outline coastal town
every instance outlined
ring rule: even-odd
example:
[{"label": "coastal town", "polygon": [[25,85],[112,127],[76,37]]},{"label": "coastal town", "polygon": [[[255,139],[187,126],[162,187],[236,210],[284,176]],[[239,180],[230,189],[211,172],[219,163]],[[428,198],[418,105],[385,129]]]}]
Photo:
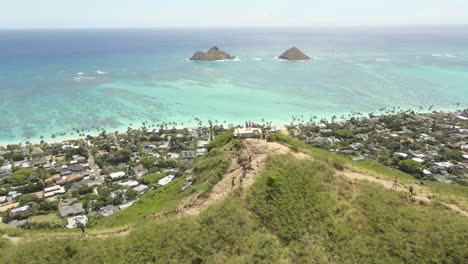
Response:
[{"label": "coastal town", "polygon": [[412,175],[416,178],[422,180],[432,180],[447,183],[454,183],[468,186],[468,110],[451,112],[446,111],[418,114],[410,110],[396,112],[393,108],[384,114],[364,116],[359,113],[355,113],[347,120],[338,120],[334,116],[330,122],[326,120],[319,120],[315,122],[292,122],[288,127],[289,133],[296,138],[312,146],[346,156],[356,161],[371,159],[377,161],[383,165],[395,168]]},{"label": "coastal town", "polygon": [[[87,136],[82,139],[51,143],[9,145],[0,149],[0,221],[14,227],[33,228],[79,228],[87,225],[90,220],[109,216],[128,208],[144,194],[170,184],[176,179],[182,178],[185,182],[180,188],[181,193],[192,187],[193,162],[199,157],[208,154],[210,141],[227,129],[231,129],[234,137],[241,138],[250,137],[268,139],[268,135],[279,131],[268,122],[261,124],[247,122],[240,126],[226,128],[216,125],[194,128],[171,128],[167,127],[130,129],[124,133],[101,133],[95,136]],[[355,161],[374,160],[413,175],[416,179],[438,181],[450,184],[468,185],[468,109],[463,111],[420,114],[408,111],[365,116],[355,112],[349,119],[316,120],[313,116],[308,122],[297,117],[286,127],[289,134],[309,145],[347,156]]]},{"label": "coastal town", "polygon": [[0,215],[1,221],[15,227],[42,228],[74,228],[86,225],[90,217],[106,217],[129,207],[145,193],[170,184],[174,179],[182,177],[187,181],[181,187],[181,192],[191,188],[192,161],[196,158],[205,154],[209,143],[212,138],[223,131],[223,127],[212,126],[193,129],[171,129],[163,128],[150,130],[145,128],[129,130],[125,133],[102,133],[96,137],[88,136],[84,139],[48,144],[44,142],[38,145],[10,145],[0,150]]}]

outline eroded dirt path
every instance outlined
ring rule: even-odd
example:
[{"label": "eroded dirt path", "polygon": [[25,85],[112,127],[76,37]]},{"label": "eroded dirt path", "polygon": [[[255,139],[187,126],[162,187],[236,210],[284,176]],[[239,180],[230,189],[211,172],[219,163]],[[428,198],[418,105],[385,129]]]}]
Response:
[{"label": "eroded dirt path", "polygon": [[35,234],[33,233],[20,236],[10,236],[6,234],[1,236],[10,242],[11,244],[16,245],[21,242],[25,242],[43,239],[50,240],[70,238],[74,237],[77,238],[106,238],[112,236],[114,237],[119,236],[125,236],[129,234],[133,226],[126,226],[121,228],[108,230],[87,232],[83,233],[77,232],[61,232],[43,233]]},{"label": "eroded dirt path", "polygon": [[[268,142],[263,140],[251,139],[246,139],[245,142],[246,147],[242,154],[247,157],[252,156],[251,168],[248,171],[241,184],[240,177],[243,173],[243,169],[236,158],[232,159],[231,165],[223,179],[214,186],[209,196],[205,198],[193,197],[189,199],[179,208],[184,215],[197,215],[211,205],[221,201],[226,198],[228,194],[236,188],[249,188],[255,181],[256,177],[260,171],[264,169],[266,158],[270,155],[276,155],[291,154],[300,159],[305,159],[310,157],[303,153],[291,151],[288,147],[275,142]],[[235,184],[233,187],[232,181],[234,178]]]},{"label": "eroded dirt path", "polygon": [[[337,171],[337,176],[342,176],[354,181],[358,180],[362,181],[366,181],[379,184],[384,188],[390,190],[409,193],[408,186],[399,184],[399,186],[395,188],[393,186],[393,181],[389,181],[376,178],[372,176],[349,170],[342,171]],[[419,186],[415,184],[415,194],[409,198],[427,204],[432,203],[431,198],[435,194],[431,193],[429,188],[424,186]],[[440,203],[446,207],[446,208],[456,212],[468,218],[468,212],[462,209],[456,205],[443,202]]]}]

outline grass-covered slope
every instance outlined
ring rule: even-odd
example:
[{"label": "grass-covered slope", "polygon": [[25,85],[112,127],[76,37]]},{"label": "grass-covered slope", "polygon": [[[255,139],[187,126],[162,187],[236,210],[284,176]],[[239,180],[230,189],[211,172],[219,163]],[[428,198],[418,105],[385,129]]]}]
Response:
[{"label": "grass-covered slope", "polygon": [[435,204],[427,205],[416,204],[401,193],[382,189],[379,185],[362,182],[353,183],[344,178],[334,175],[334,168],[321,161],[299,160],[290,155],[268,157],[266,169],[258,175],[256,183],[248,190],[237,189],[224,201],[209,208],[198,216],[186,217],[171,216],[142,222],[128,235],[99,238],[86,238],[72,237],[60,240],[40,240],[12,246],[1,244],[0,263],[465,263],[468,259],[468,222],[465,217],[439,207]]},{"label": "grass-covered slope", "polygon": [[[338,170],[346,169],[366,174],[374,177],[380,179],[391,181],[397,177],[400,185],[407,187],[412,183],[417,183],[417,181],[414,177],[399,170],[385,166],[375,161],[367,159],[362,161],[355,161],[351,160],[346,157],[307,145],[301,141],[286,135],[280,134],[276,134],[270,137],[273,140],[289,146],[292,150],[304,152],[309,155],[314,159],[328,164]],[[431,200],[455,204],[466,211],[468,211],[468,187],[452,184],[448,184],[436,182],[425,182],[432,194]]]}]

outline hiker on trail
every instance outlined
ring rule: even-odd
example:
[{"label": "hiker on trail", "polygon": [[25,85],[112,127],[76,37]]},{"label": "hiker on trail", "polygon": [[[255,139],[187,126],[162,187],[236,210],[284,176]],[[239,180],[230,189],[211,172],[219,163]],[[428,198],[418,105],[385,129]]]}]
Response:
[{"label": "hiker on trail", "polygon": [[414,185],[412,182],[409,187],[409,192],[410,196],[413,196],[414,195],[413,191],[414,193]]},{"label": "hiker on trail", "polygon": [[235,185],[235,177],[233,177],[232,180],[232,189],[234,189]]},{"label": "hiker on trail", "polygon": [[252,161],[252,156],[250,154],[249,159],[249,163],[253,162]]},{"label": "hiker on trail", "polygon": [[393,182],[393,188],[397,188],[398,186],[398,178],[395,178]]},{"label": "hiker on trail", "polygon": [[83,236],[85,232],[85,225],[83,223],[79,222],[78,222],[77,226],[81,229],[82,233]]}]

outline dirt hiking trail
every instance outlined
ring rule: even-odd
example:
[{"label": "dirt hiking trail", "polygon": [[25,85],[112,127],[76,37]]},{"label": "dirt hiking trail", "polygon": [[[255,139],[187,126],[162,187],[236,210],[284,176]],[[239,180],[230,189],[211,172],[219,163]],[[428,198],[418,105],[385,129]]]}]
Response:
[{"label": "dirt hiking trail", "polygon": [[264,169],[266,158],[270,155],[278,155],[291,154],[299,159],[305,159],[310,157],[305,154],[293,152],[287,147],[275,142],[268,142],[263,140],[251,139],[246,139],[245,142],[246,147],[243,151],[243,156],[247,157],[252,156],[252,162],[241,184],[240,178],[243,173],[243,169],[239,163],[237,158],[232,158],[231,164],[226,174],[221,181],[216,184],[207,198],[204,198],[196,196],[189,199],[179,207],[179,210],[183,212],[184,215],[197,215],[211,205],[221,201],[226,198],[233,189],[232,181],[234,177],[235,183],[234,188],[239,188],[242,184],[242,188],[249,188],[255,181],[255,179],[259,172]]}]

